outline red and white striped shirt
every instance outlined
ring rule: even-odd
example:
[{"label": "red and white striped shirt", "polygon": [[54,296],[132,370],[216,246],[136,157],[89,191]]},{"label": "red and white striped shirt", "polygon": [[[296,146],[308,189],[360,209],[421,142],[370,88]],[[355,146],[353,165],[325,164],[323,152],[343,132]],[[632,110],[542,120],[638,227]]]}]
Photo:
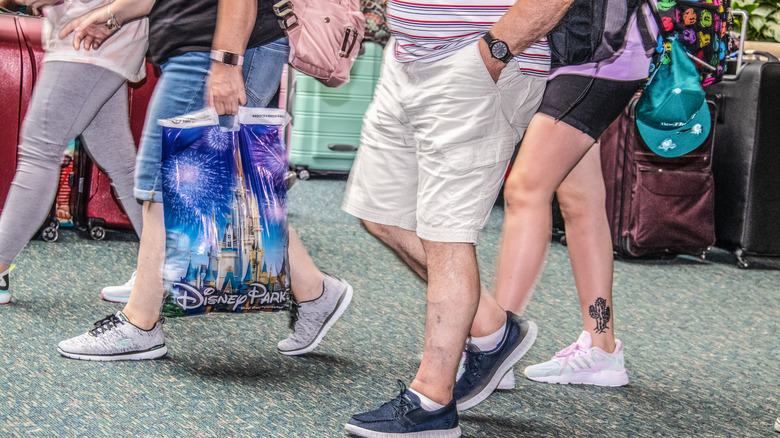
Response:
[{"label": "red and white striped shirt", "polygon": [[[492,0],[488,1],[472,0],[423,0],[419,1],[397,0],[389,0],[387,6],[387,17],[389,26],[395,40],[394,53],[397,60],[405,62],[418,60],[428,62],[444,58],[481,38],[492,26],[517,0]],[[546,39],[542,39],[515,57],[524,73],[542,76],[549,74],[550,64],[550,55]]]}]

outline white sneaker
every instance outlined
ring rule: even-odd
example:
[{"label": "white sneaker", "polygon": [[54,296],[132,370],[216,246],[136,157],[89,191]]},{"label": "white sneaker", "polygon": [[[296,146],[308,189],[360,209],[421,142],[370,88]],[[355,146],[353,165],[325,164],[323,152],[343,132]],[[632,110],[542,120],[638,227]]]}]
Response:
[{"label": "white sneaker", "polygon": [[104,287],[101,291],[101,297],[106,301],[118,303],[127,303],[129,299],[136,277],[136,271],[134,271],[128,281],[124,285],[118,286],[110,286]]},{"label": "white sneaker", "polygon": [[775,422],[774,427],[774,429],[778,432],[780,432],[780,417],[778,417]]},{"label": "white sneaker", "polygon": [[10,302],[10,294],[9,275],[12,268],[10,266],[7,270],[0,274],[0,304],[6,304]]},{"label": "white sneaker", "polygon": [[625,367],[621,340],[616,340],[616,347],[614,352],[610,354],[597,347],[592,347],[592,339],[589,332],[583,331],[577,342],[558,352],[550,361],[527,367],[524,373],[528,379],[540,382],[566,384],[587,384],[601,386],[622,386],[628,384],[628,378]]}]

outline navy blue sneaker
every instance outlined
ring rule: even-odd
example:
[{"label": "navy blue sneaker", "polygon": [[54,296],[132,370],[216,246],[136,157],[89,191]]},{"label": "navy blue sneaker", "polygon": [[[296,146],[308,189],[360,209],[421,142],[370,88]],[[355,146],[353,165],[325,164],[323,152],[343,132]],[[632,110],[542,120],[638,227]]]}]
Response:
[{"label": "navy blue sneaker", "polygon": [[409,437],[424,438],[453,438],[461,436],[461,430],[458,424],[458,415],[454,398],[447,406],[435,411],[427,411],[422,408],[419,397],[406,389],[405,385],[399,379],[400,394],[394,399],[381,405],[379,409],[361,414],[354,415],[345,426],[347,432],[357,436],[373,438]]},{"label": "navy blue sneaker", "polygon": [[494,392],[504,376],[511,367],[524,356],[536,340],[538,329],[535,323],[530,321],[515,319],[513,314],[507,311],[507,319],[504,337],[500,343],[495,349],[485,352],[479,351],[474,345],[468,345],[465,362],[465,370],[455,384],[453,395],[457,402],[457,411],[462,411],[475,406]]}]

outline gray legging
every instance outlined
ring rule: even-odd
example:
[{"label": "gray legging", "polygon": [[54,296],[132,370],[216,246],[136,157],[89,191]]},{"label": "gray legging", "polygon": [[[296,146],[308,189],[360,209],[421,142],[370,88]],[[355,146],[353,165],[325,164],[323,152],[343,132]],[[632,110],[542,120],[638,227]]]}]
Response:
[{"label": "gray legging", "polygon": [[64,151],[72,140],[81,135],[92,158],[109,176],[136,232],[140,236],[142,224],[141,207],[132,195],[136,152],[129,124],[128,100],[126,80],[120,75],[107,69],[86,63],[52,61],[45,64],[35,88],[23,126],[16,173],[0,218],[0,263],[10,264],[45,220],[55,199]]}]

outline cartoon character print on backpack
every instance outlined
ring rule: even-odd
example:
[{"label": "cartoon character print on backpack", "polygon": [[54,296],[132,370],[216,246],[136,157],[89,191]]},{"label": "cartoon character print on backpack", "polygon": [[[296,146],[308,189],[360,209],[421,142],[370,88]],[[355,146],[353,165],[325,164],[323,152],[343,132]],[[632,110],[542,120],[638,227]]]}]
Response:
[{"label": "cartoon character print on backpack", "polygon": [[[727,12],[730,8],[730,0],[712,0],[698,1],[671,0],[657,2],[663,32],[669,37],[675,37],[680,41],[687,51],[703,63],[697,65],[703,86],[720,81],[725,71],[726,60],[727,34]],[[659,37],[659,53],[662,53],[663,37]],[[665,64],[669,61],[666,54],[661,62]]]}]

